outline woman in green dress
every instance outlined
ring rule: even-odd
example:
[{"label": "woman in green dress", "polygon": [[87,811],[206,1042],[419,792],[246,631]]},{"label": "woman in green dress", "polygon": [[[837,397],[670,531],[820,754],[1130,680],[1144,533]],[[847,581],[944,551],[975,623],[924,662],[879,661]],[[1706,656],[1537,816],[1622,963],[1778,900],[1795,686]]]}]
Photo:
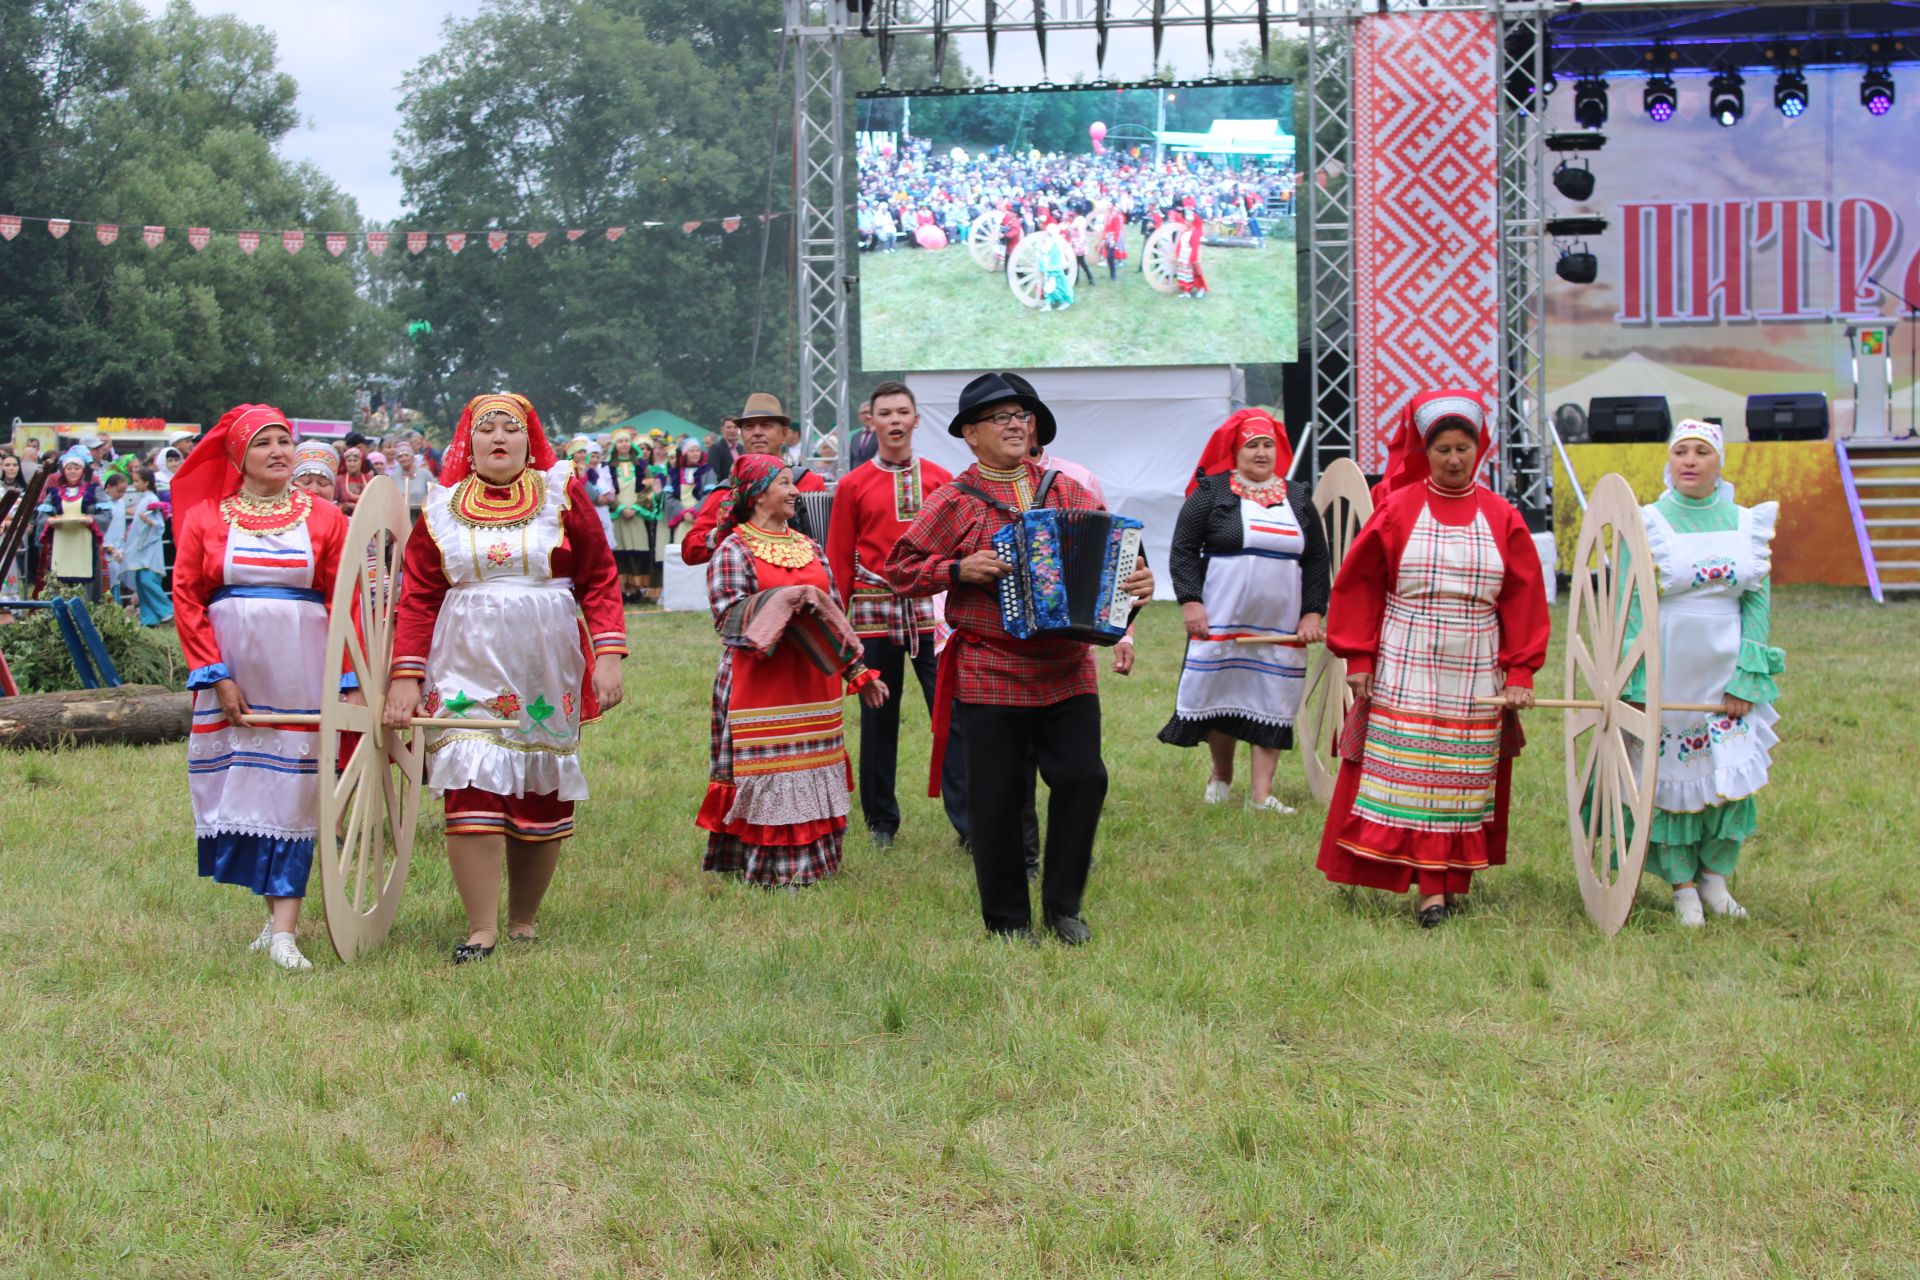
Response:
[{"label": "woman in green dress", "polygon": [[[1740,507],[1721,475],[1725,454],[1721,428],[1713,424],[1687,420],[1677,425],[1670,443],[1666,493],[1642,509],[1658,586],[1663,703],[1717,704],[1717,711],[1664,713],[1646,869],[1672,885],[1675,915],[1682,926],[1702,927],[1707,912],[1737,920],[1747,915],[1726,886],[1746,839],[1757,829],[1755,794],[1767,783],[1777,720],[1775,675],[1784,669],[1784,653],[1770,645],[1770,549],[1778,514],[1777,502]],[[1644,623],[1637,602],[1630,605],[1624,643],[1637,638]],[[1631,677],[1624,695],[1630,700],[1645,698],[1644,664]]]}]

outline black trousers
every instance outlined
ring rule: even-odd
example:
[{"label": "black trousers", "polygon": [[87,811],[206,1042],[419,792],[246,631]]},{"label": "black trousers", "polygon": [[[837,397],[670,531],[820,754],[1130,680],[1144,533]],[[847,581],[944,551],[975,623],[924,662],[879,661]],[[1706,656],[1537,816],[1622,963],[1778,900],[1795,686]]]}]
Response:
[{"label": "black trousers", "polygon": [[992,932],[1031,927],[1032,912],[1025,870],[1025,841],[1022,812],[1032,784],[1029,750],[1050,790],[1041,881],[1042,912],[1046,918],[1079,915],[1109,778],[1100,755],[1100,709],[1097,694],[1083,694],[1040,708],[956,703],[955,718],[965,728],[972,849],[984,923]]},{"label": "black trousers", "polygon": [[[890,692],[888,702],[877,710],[861,703],[858,790],[864,819],[869,832],[897,832],[902,819],[896,792],[897,759],[907,648],[882,638],[864,641],[864,662],[878,673]],[[942,795],[947,817],[963,842],[968,838],[968,775],[963,731],[957,722],[952,725],[942,775]],[[923,636],[912,665],[931,717],[937,678],[937,663],[932,636]]]}]

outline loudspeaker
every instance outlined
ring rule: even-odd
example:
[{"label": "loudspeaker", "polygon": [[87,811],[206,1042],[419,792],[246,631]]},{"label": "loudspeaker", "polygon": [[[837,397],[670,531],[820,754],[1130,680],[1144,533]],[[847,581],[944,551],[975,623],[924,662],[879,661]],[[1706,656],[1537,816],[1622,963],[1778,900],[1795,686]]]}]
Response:
[{"label": "loudspeaker", "polygon": [[1746,411],[1746,423],[1749,440],[1756,442],[1826,439],[1829,433],[1829,413],[1826,398],[1821,392],[1748,396]]},{"label": "loudspeaker", "polygon": [[1621,397],[1596,397],[1591,400],[1587,419],[1588,439],[1595,443],[1628,443],[1665,442],[1671,431],[1671,419],[1668,403],[1663,396],[1625,396]]}]

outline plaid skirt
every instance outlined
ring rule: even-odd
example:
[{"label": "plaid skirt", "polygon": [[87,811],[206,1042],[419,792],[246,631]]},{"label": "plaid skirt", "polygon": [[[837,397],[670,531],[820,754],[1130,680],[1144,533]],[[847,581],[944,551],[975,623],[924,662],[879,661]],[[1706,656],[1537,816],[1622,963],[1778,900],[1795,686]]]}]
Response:
[{"label": "plaid skirt", "polygon": [[832,875],[839,868],[844,837],[844,826],[803,845],[755,845],[723,832],[710,832],[702,870],[725,874],[738,874],[747,882],[765,887],[804,886]]}]

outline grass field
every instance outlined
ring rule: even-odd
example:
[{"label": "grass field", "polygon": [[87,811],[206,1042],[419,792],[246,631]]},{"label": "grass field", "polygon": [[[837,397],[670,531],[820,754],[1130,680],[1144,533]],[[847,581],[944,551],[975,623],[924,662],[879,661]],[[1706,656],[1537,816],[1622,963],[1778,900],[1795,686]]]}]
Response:
[{"label": "grass field", "polygon": [[911,249],[859,255],[860,360],[867,369],[1014,368],[1266,363],[1293,359],[1297,329],[1296,256],[1292,239],[1270,234],[1264,249],[1206,248],[1201,259],[1210,295],[1197,302],[1155,292],[1138,271],[1140,245],[1134,237],[1116,288],[1099,265],[1094,288],[1080,280],[1071,310],[1048,312],[1019,305],[1001,273],[979,270],[962,246],[938,251]]},{"label": "grass field", "polygon": [[1170,709],[1180,644],[1172,607],[1147,612],[1137,677],[1106,681],[1106,753],[1114,781],[1087,910],[1097,936],[1085,950],[991,944],[980,935],[969,869],[915,784],[925,763],[924,716],[915,708],[902,771],[911,799],[900,844],[881,856],[853,837],[843,875],[803,894],[770,894],[721,883],[697,871],[711,653],[698,616],[637,616],[627,703],[590,737],[592,800],[549,900],[540,947],[456,971],[445,959],[463,924],[437,832],[425,839],[391,945],[347,968],[308,930],[317,973],[286,976],[243,950],[260,917],[245,894],[196,880],[181,747],[0,757],[0,1273],[10,1276],[1339,1277],[1910,1277],[1920,1273],[1920,891],[1914,878],[1916,698],[1901,678],[1917,615],[1854,593],[1790,588],[1776,598],[1776,638],[1790,653],[1777,777],[1736,889],[1754,919],[1683,934],[1651,882],[1623,934],[1605,941],[1585,923],[1566,853],[1558,721],[1540,712],[1518,776],[1514,865],[1482,877],[1473,912],[1432,933],[1414,928],[1405,902],[1329,888],[1311,866],[1320,821],[1288,756],[1283,790],[1304,812],[1285,821],[1200,804],[1204,758],[1151,740]]}]

